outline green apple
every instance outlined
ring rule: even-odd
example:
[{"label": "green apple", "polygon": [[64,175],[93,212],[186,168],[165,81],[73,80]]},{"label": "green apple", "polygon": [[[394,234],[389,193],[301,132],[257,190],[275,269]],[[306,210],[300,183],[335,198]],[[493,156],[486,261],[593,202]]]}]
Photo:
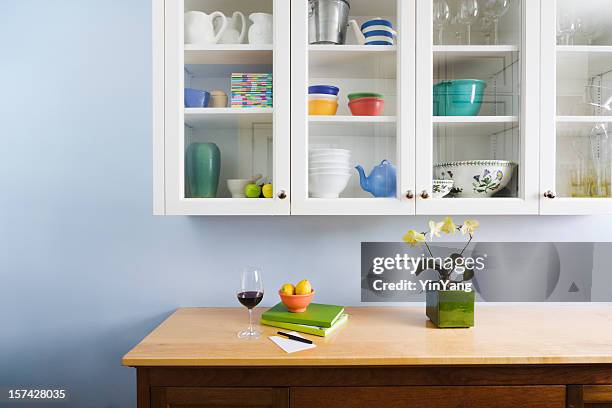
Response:
[{"label": "green apple", "polygon": [[256,184],[248,184],[245,188],[245,193],[246,197],[251,198],[259,198],[259,197],[261,193],[261,187]]}]

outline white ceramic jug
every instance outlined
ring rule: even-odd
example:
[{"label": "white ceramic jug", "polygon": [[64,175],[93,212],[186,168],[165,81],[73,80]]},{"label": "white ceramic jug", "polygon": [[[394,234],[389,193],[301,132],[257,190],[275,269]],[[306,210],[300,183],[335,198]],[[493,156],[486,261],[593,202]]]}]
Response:
[{"label": "white ceramic jug", "polygon": [[252,44],[273,44],[273,17],[271,14],[263,13],[252,13],[248,18],[254,23],[249,29],[248,35],[249,43]]},{"label": "white ceramic jug", "polygon": [[[221,44],[241,44],[243,43],[247,33],[247,25],[245,17],[243,13],[235,11],[230,19],[228,16],[227,20],[228,24],[226,29],[219,42]],[[238,20],[240,20],[240,31],[238,28]],[[220,24],[215,24],[215,27],[220,26]],[[217,20],[215,21],[219,22],[222,20]]]},{"label": "white ceramic jug", "polygon": [[[225,32],[227,28],[227,19],[221,12],[217,11],[209,14],[199,11],[190,11],[185,13],[184,18],[184,35],[186,44],[214,44],[218,43],[221,37]],[[220,18],[222,22],[216,33],[213,22],[216,18]]]}]

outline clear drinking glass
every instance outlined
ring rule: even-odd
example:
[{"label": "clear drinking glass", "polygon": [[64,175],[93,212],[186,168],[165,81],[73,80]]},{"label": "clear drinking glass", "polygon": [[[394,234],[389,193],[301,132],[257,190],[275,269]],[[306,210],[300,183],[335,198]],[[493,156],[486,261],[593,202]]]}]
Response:
[{"label": "clear drinking glass", "polygon": [[433,27],[437,30],[438,36],[438,45],[441,45],[443,42],[443,35],[444,27],[450,22],[451,16],[450,9],[448,3],[444,0],[435,0],[433,3]]},{"label": "clear drinking glass", "polygon": [[457,13],[456,20],[458,24],[464,24],[466,27],[466,41],[467,45],[471,45],[471,27],[474,22],[478,19],[480,15],[480,11],[479,6],[477,0],[460,0],[458,5],[458,9]]},{"label": "clear drinking glass", "polygon": [[483,16],[492,23],[493,28],[494,44],[497,45],[499,44],[499,21],[502,16],[506,14],[509,9],[510,5],[510,0],[481,0],[481,4],[483,11]]},{"label": "clear drinking glass", "polygon": [[252,315],[252,309],[260,303],[263,298],[264,293],[261,269],[250,267],[244,269],[241,275],[241,281],[239,290],[237,292],[237,297],[240,303],[248,309],[249,315],[249,325],[248,329],[241,331],[237,334],[239,338],[255,339],[260,337],[261,333],[253,328]]}]

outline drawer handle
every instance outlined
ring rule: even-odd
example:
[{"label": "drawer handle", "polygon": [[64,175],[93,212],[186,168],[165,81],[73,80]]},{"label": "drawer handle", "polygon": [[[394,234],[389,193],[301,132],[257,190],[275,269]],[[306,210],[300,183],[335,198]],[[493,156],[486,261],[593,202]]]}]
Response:
[{"label": "drawer handle", "polygon": [[286,199],[287,195],[285,191],[284,190],[280,190],[279,195],[278,193],[278,198],[282,200]]},{"label": "drawer handle", "polygon": [[428,199],[430,197],[428,192],[425,190],[423,190],[420,195],[422,199]]},{"label": "drawer handle", "polygon": [[544,193],[544,197],[550,199],[554,199],[556,196],[554,192],[549,190]]}]

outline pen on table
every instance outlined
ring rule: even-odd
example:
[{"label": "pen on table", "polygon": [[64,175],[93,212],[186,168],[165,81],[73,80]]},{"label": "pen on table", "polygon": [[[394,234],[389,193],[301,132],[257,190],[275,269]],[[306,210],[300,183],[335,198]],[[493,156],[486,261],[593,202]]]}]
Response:
[{"label": "pen on table", "polygon": [[312,344],[314,343],[310,340],[300,337],[296,336],[286,333],[278,331],[277,334],[284,336],[292,340],[298,341],[303,343]]}]

